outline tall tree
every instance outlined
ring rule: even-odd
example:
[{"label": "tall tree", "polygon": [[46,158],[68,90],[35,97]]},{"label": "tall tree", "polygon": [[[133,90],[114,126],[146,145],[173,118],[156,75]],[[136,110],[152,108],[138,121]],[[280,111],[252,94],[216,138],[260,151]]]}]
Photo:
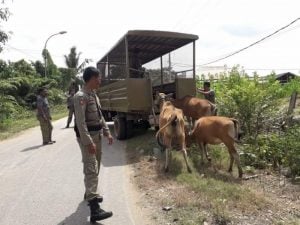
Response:
[{"label": "tall tree", "polygon": [[65,59],[65,62],[68,68],[74,70],[75,75],[83,70],[86,65],[87,64],[93,60],[89,59],[84,59],[84,61],[80,63],[79,64],[81,52],[77,53],[76,47],[74,46],[70,49],[70,53],[68,55],[64,55]]},{"label": "tall tree", "polygon": [[65,62],[68,68],[72,69],[76,69],[77,71],[78,66],[81,53],[82,52],[77,53],[76,48],[74,45],[70,50],[70,53],[68,55],[64,55],[65,58]]},{"label": "tall tree", "polygon": [[43,77],[45,73],[45,68],[43,63],[39,60],[38,60],[34,62],[32,62],[32,64],[34,67],[37,73],[38,74]]},{"label": "tall tree", "polygon": [[[7,7],[2,7],[1,5],[0,10],[0,25],[2,21],[7,21],[9,17],[10,13]],[[8,36],[6,32],[1,29],[1,24],[0,27],[0,53],[3,49],[3,45],[5,45],[5,44],[8,40]],[[1,4],[3,5],[5,1],[3,0],[0,3]]]}]

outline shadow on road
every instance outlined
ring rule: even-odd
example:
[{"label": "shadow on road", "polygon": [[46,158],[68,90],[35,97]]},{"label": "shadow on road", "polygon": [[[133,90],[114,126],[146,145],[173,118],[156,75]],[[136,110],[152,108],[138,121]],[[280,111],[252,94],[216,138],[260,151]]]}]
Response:
[{"label": "shadow on road", "polygon": [[[58,224],[59,225],[90,225],[90,223],[88,219],[89,215],[89,209],[86,202],[84,201],[82,201],[78,206],[75,212],[73,213]],[[100,225],[104,225],[102,224],[98,222],[93,224]]]},{"label": "shadow on road", "polygon": [[[145,136],[151,135],[155,136],[155,131],[148,129],[148,130],[140,128],[135,128],[133,131],[133,137],[129,139],[121,141],[116,138],[114,134],[114,129],[112,123],[110,123],[109,126],[111,133],[112,134],[114,138],[114,142],[112,146],[112,147],[106,145],[107,139],[104,137],[101,142],[106,144],[102,145],[102,158],[101,162],[104,167],[111,167],[122,166],[132,164],[134,164],[140,161],[140,157],[132,157],[136,160],[128,160],[128,153],[126,149],[129,140],[131,141],[134,140],[138,140],[141,138],[144,142],[143,143],[147,145],[148,144],[145,139]],[[140,156],[141,154],[136,153]]]},{"label": "shadow on road", "polygon": [[66,128],[68,127],[63,127],[59,128],[62,130],[69,129],[74,129],[74,126],[69,126],[71,127]]},{"label": "shadow on road", "polygon": [[41,144],[39,145],[38,145],[26,148],[20,151],[23,152],[24,152],[38,149],[44,145]]}]

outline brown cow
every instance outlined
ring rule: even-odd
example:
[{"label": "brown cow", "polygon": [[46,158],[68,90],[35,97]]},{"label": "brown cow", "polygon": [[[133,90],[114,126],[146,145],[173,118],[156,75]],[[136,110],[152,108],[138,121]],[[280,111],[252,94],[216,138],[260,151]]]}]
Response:
[{"label": "brown cow", "polygon": [[204,99],[200,99],[195,97],[190,96],[186,96],[180,99],[175,99],[171,100],[171,101],[175,107],[182,109],[184,114],[187,118],[190,124],[191,120],[191,118],[193,122],[198,119],[204,116],[215,116],[217,111],[216,105],[215,105],[209,101]]},{"label": "brown cow", "polygon": [[[160,105],[159,128],[160,128],[156,134],[156,138],[159,145],[164,148],[166,152],[165,171],[167,172],[169,168],[169,158],[171,153],[172,145],[172,141],[176,140],[179,145],[184,157],[188,172],[192,172],[188,164],[187,157],[186,147],[185,142],[185,138],[184,121],[183,114],[182,110],[175,108],[170,101],[165,101],[166,94],[160,92],[158,97]],[[163,142],[162,144],[160,138],[161,138]]]},{"label": "brown cow", "polygon": [[207,149],[207,144],[218,145],[216,144],[224,143],[228,150],[230,157],[230,164],[228,172],[232,172],[232,166],[235,159],[238,169],[240,179],[243,174],[242,168],[241,168],[239,156],[235,147],[234,143],[237,142],[239,126],[239,122],[235,119],[225,117],[215,116],[211,116],[207,117],[203,117],[197,120],[193,130],[190,134],[186,141],[189,147],[191,141],[197,142],[201,150],[202,158],[203,163],[203,153],[205,152],[206,156],[209,161],[211,160],[208,154]]}]

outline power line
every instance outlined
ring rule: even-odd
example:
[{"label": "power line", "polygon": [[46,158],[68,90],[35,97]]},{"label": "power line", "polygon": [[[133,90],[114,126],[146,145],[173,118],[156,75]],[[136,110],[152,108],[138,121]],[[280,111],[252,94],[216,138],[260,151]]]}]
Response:
[{"label": "power line", "polygon": [[[204,10],[203,14],[202,11],[200,15],[201,16],[196,16],[194,20],[189,22],[191,23],[189,24],[183,28],[183,31],[187,31],[192,30],[197,27],[200,23],[203,23],[210,18],[208,17],[210,16],[206,15],[212,12],[208,10]],[[210,6],[210,5],[212,1],[210,0],[209,3],[208,7],[212,8],[215,13],[216,8],[217,9],[221,6],[220,1],[222,0],[217,0],[211,4],[215,4]]]},{"label": "power line", "polygon": [[272,33],[257,41],[247,46],[232,53],[224,57],[220,58],[216,60],[211,61],[200,65],[198,66],[203,66],[207,65],[223,60],[239,53],[265,40],[285,29],[295,23],[299,20],[300,20],[300,17],[291,22],[287,25],[286,25]]},{"label": "power line", "polygon": [[34,56],[28,53],[27,53],[24,51],[20,49],[14,47],[8,44],[7,43],[5,47],[7,47],[9,49],[17,51],[23,54],[32,58],[33,58],[37,59],[38,58]]},{"label": "power line", "polygon": [[[38,57],[33,55],[43,56],[42,55],[42,53],[37,52],[40,50],[26,49],[22,49],[14,47],[8,44],[6,44],[5,49],[9,50],[13,50],[21,53],[32,58],[38,59]],[[64,56],[62,55],[56,55],[50,54],[52,58],[64,58]]]}]

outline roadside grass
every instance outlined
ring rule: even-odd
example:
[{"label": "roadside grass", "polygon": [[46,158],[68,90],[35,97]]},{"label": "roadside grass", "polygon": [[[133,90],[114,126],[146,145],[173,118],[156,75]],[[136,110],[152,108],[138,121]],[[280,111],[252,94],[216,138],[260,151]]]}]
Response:
[{"label": "roadside grass", "polygon": [[[139,173],[143,174],[138,180],[141,184],[138,186],[145,186],[149,179],[155,179],[151,185],[158,185],[152,189],[162,186],[172,186],[174,182],[177,190],[172,192],[172,187],[166,198],[159,199],[161,205],[173,205],[174,209],[168,213],[169,217],[179,221],[175,224],[187,225],[196,224],[201,224],[205,221],[215,222],[213,224],[227,224],[234,219],[232,217],[232,212],[238,212],[242,214],[246,214],[257,215],[260,210],[264,210],[271,205],[264,197],[262,193],[256,192],[242,185],[242,181],[237,178],[237,170],[234,163],[234,167],[233,176],[226,172],[229,165],[228,153],[225,147],[215,147],[210,149],[210,154],[213,161],[211,166],[206,160],[202,166],[201,157],[197,152],[199,152],[196,146],[190,148],[188,154],[189,163],[192,169],[193,173],[188,173],[183,157],[181,152],[173,151],[170,162],[169,171],[167,174],[163,172],[164,156],[160,151],[155,139],[155,130],[151,130],[140,136],[131,138],[127,142],[127,147],[129,159],[133,162],[140,162],[143,157],[149,158],[145,161],[152,163],[150,166],[144,166],[144,168],[139,168]],[[154,161],[149,159],[154,158]]]},{"label": "roadside grass", "polygon": [[[39,123],[36,117],[36,112],[34,111],[26,111],[28,112],[23,112],[23,113],[18,119],[10,120],[6,120],[4,123],[0,124],[0,140],[3,140],[8,138],[16,134],[29,128],[34,127],[39,125]],[[65,117],[68,113],[67,109],[65,105],[57,105],[52,108],[51,109],[51,113],[53,121]]]}]

